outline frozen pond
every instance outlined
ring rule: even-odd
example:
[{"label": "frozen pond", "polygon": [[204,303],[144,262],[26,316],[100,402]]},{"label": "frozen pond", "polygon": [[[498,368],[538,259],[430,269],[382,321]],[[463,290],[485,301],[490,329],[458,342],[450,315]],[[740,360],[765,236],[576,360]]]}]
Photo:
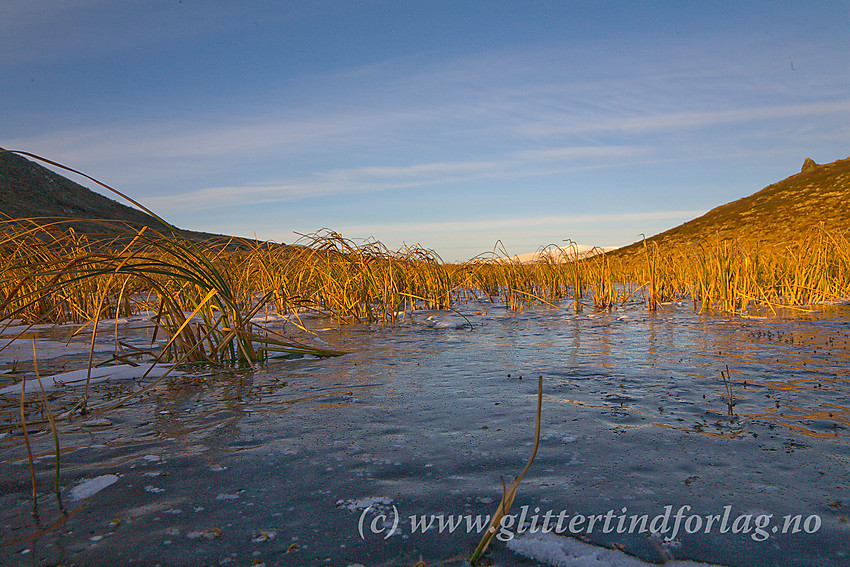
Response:
[{"label": "frozen pond", "polygon": [[[697,315],[689,305],[665,305],[653,314],[636,305],[604,313],[537,307],[516,314],[482,301],[463,308],[475,328],[453,313],[422,312],[395,328],[357,326],[318,331],[324,342],[351,353],[337,358],[271,361],[260,369],[184,376],[160,385],[150,395],[88,423],[81,419],[62,427],[62,496],[71,517],[35,538],[28,464],[19,429],[0,434],[0,562],[4,565],[368,565],[463,565],[481,538],[474,520],[492,514],[501,495],[501,476],[508,482],[524,467],[532,447],[538,375],[545,377],[540,449],[511,509],[512,519],[490,546],[489,561],[497,565],[636,565],[674,560],[737,566],[801,565],[838,566],[850,563],[850,308],[766,319]],[[53,447],[50,436],[34,440],[41,520],[44,527],[60,517],[52,491]],[[729,415],[721,370],[731,370],[734,415]],[[540,533],[544,520],[564,535]],[[120,386],[108,383],[98,383],[98,396]],[[16,418],[10,396],[5,415]],[[666,532],[652,537],[649,525]]]}]

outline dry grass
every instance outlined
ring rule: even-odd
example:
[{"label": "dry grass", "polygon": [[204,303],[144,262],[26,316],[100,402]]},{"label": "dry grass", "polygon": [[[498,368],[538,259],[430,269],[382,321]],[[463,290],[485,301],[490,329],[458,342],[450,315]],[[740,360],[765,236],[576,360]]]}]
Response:
[{"label": "dry grass", "polygon": [[18,220],[0,221],[0,326],[16,322],[93,324],[102,319],[124,317],[150,311],[160,332],[171,339],[162,360],[174,361],[186,355],[186,361],[225,364],[253,364],[274,350],[330,354],[272,337],[251,320],[259,313],[269,311],[284,315],[310,308],[345,322],[397,323],[404,313],[418,308],[451,309],[470,297],[483,295],[513,311],[535,302],[558,306],[567,297],[577,312],[585,305],[607,310],[630,298],[642,299],[651,311],[664,301],[689,300],[699,309],[741,314],[753,305],[801,307],[846,300],[850,289],[850,245],[845,234],[815,228],[798,244],[778,248],[716,238],[661,253],[655,245],[646,245],[644,257],[612,258],[603,253],[580,260],[544,255],[540,263],[524,264],[506,254],[459,264],[444,264],[435,253],[416,247],[393,252],[374,240],[361,246],[331,231],[308,235],[296,247],[249,241],[198,242],[144,228],[107,239],[96,239],[64,229],[62,221]]},{"label": "dry grass", "polygon": [[700,312],[745,313],[749,308],[761,306],[774,311],[777,307],[804,308],[850,300],[850,242],[845,231],[829,231],[818,225],[805,233],[795,243],[779,246],[767,246],[758,242],[711,237],[689,244],[661,249],[655,242],[645,241],[643,253],[622,257],[602,252],[579,260],[569,256],[544,255],[539,263],[524,264],[505,255],[485,261],[478,260],[466,265],[470,268],[464,284],[482,291],[493,300],[502,296],[507,309],[522,309],[530,301],[555,304],[568,297],[573,300],[569,307],[580,311],[584,305],[600,309],[610,309],[631,299],[641,300],[651,312],[661,303],[672,301],[691,301]]}]

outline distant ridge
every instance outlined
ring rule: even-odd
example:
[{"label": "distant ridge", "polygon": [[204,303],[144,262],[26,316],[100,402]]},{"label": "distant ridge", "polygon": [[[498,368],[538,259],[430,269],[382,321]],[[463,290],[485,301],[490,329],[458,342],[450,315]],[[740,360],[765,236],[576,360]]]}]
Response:
[{"label": "distant ridge", "polygon": [[[22,156],[4,151],[0,156],[0,212],[12,218],[57,217],[65,218],[119,221],[137,226],[148,226],[157,230],[170,233],[172,229],[144,212],[125,205],[95,192]],[[68,225],[79,232],[93,234],[108,234],[120,232],[119,228],[112,228],[99,223],[76,220]],[[180,230],[184,234],[194,237],[209,237],[214,235]],[[0,221],[6,218],[0,214]]]},{"label": "distant ridge", "polygon": [[[702,216],[647,239],[647,242],[655,242],[661,251],[712,238],[736,238],[766,245],[785,245],[805,237],[811,229],[822,223],[827,230],[847,230],[850,226],[850,158],[820,165],[807,157],[801,172],[769,186],[751,195],[715,208]],[[644,249],[641,241],[614,251],[613,256],[629,256]]]}]

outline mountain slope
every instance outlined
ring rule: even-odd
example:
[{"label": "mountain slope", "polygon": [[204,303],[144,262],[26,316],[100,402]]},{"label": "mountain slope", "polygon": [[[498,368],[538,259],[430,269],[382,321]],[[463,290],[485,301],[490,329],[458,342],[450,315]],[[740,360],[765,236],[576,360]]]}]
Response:
[{"label": "mountain slope", "polygon": [[[81,219],[107,219],[127,222],[136,225],[145,225],[160,231],[170,232],[170,228],[144,212],[124,205],[95,192],[19,155],[3,152],[0,156],[0,212],[13,218],[54,217]],[[78,232],[93,233],[112,233],[118,231],[100,224],[76,220],[71,224]]]},{"label": "mountain slope", "polygon": [[[819,165],[807,159],[801,172],[769,186],[751,195],[715,208],[702,216],[647,239],[658,244],[660,251],[717,236],[723,238],[736,238],[772,245],[782,245],[798,240],[821,222],[827,230],[846,230],[850,225],[850,157],[827,164]],[[612,252],[616,256],[627,256],[643,249],[643,243],[639,242]]]}]

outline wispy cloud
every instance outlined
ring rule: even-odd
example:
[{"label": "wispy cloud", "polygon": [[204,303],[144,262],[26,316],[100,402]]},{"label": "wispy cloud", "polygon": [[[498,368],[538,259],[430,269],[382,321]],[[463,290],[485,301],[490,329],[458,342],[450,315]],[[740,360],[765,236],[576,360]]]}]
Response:
[{"label": "wispy cloud", "polygon": [[[510,254],[532,252],[542,245],[550,244],[563,245],[565,239],[569,238],[583,245],[615,246],[628,244],[636,240],[641,232],[652,234],[703,214],[706,210],[672,210],[602,214],[590,212],[566,215],[504,217],[400,222],[342,223],[334,225],[333,229],[348,237],[358,239],[374,237],[391,247],[399,247],[403,244],[418,244],[438,250],[446,261],[467,260],[472,255],[492,250],[499,240]],[[291,240],[290,235],[278,233],[277,237],[283,240]]]},{"label": "wispy cloud", "polygon": [[368,166],[346,169],[341,169],[319,174],[322,177],[338,179],[348,179],[354,177],[362,177],[384,179],[399,179],[443,177],[487,171],[504,166],[505,161],[477,161],[475,162],[448,162],[426,163],[403,166]]},{"label": "wispy cloud", "polygon": [[[810,155],[819,161],[846,146],[850,134],[846,36],[830,10],[779,7],[762,29],[763,13],[745,4],[732,10],[625,8],[612,20],[605,9],[564,6],[543,14],[534,10],[492,12],[493,21],[472,30],[458,24],[456,11],[420,23],[407,8],[388,11],[379,5],[291,2],[276,10],[239,2],[214,11],[198,3],[161,3],[152,9],[143,1],[70,0],[60,6],[45,0],[0,2],[0,66],[9,78],[2,88],[3,104],[15,110],[4,123],[0,146],[29,150],[86,172],[183,224],[251,233],[266,218],[269,231],[280,231],[285,223],[333,228],[357,234],[410,235],[457,250],[509,234],[521,243],[556,238],[578,226],[593,244],[609,244],[699,213],[686,210],[774,180],[777,169]],[[615,206],[618,212],[668,206],[678,211],[606,214]],[[339,34],[340,25],[375,33]],[[544,216],[573,206],[583,213]],[[252,206],[240,219],[230,209]],[[614,242],[597,240],[604,233],[618,235]]]},{"label": "wispy cloud", "polygon": [[[262,171],[245,171],[245,186],[276,185],[289,188],[280,195],[291,196],[346,191],[379,190],[387,185],[475,179],[500,174],[517,177],[532,160],[563,166],[549,171],[570,172],[579,159],[594,167],[604,159],[611,165],[643,155],[649,159],[648,139],[635,146],[635,138],[648,134],[666,159],[681,149],[678,145],[664,149],[665,137],[675,137],[699,128],[842,116],[850,112],[850,99],[816,100],[806,103],[755,105],[750,98],[725,100],[720,110],[708,102],[720,92],[740,92],[739,78],[748,76],[750,68],[718,69],[708,56],[691,50],[688,56],[701,57],[678,70],[661,72],[649,62],[619,73],[625,57],[607,54],[610,70],[592,71],[574,64],[588,53],[525,50],[512,53],[489,53],[409,67],[386,62],[304,80],[304,92],[324,93],[318,102],[302,94],[296,105],[283,108],[270,99],[241,107],[237,114],[189,112],[177,117],[128,116],[123,122],[55,131],[3,141],[6,145],[30,149],[84,168],[108,174],[113,182],[158,184],[167,177],[178,177],[195,186],[210,183],[196,172],[214,171],[226,163],[232,170],[244,163],[261,164]],[[689,147],[698,152],[701,145],[734,149],[729,137],[721,144],[693,139]],[[639,55],[651,61],[661,56],[649,48]],[[351,167],[339,167],[338,155],[355,164]]]},{"label": "wispy cloud", "polygon": [[547,148],[519,151],[515,155],[518,159],[533,161],[556,161],[560,162],[593,159],[617,159],[625,157],[633,157],[647,152],[648,147],[633,145],[618,145],[614,146],[574,146]]},{"label": "wispy cloud", "polygon": [[238,186],[205,188],[181,194],[152,196],[144,199],[146,206],[156,210],[183,210],[188,207],[198,210],[249,204],[254,205],[277,202],[305,194],[303,189],[297,186]]},{"label": "wispy cloud", "polygon": [[735,108],[719,111],[700,111],[659,113],[637,116],[625,116],[614,119],[607,119],[590,121],[576,121],[573,117],[551,118],[547,120],[524,125],[521,130],[528,135],[537,136],[561,136],[565,134],[596,133],[619,133],[638,134],[664,132],[673,132],[709,126],[727,125],[735,123],[740,124],[780,119],[803,119],[815,116],[846,115],[850,110],[850,99],[831,101],[758,107]]},{"label": "wispy cloud", "polygon": [[153,121],[128,119],[125,123],[54,131],[36,136],[13,139],[8,142],[27,147],[41,147],[72,159],[89,161],[95,156],[103,162],[117,161],[124,162],[142,157],[146,160],[202,159],[217,159],[223,157],[245,157],[253,154],[264,155],[283,154],[313,148],[319,148],[330,142],[334,145],[345,145],[352,137],[375,128],[385,128],[395,120],[391,113],[320,116],[299,119],[288,116],[271,116],[258,112],[237,121],[222,121],[213,125],[207,116],[164,121]]},{"label": "wispy cloud", "polygon": [[552,227],[564,228],[576,225],[599,224],[677,219],[689,219],[704,214],[706,210],[677,210],[673,211],[654,211],[630,213],[615,213],[605,214],[593,213],[565,215],[511,217],[480,219],[462,219],[446,221],[402,222],[340,225],[338,229],[345,234],[364,234],[381,232],[392,233],[416,232],[453,234],[483,231],[496,232],[519,229],[536,229]]},{"label": "wispy cloud", "polygon": [[481,181],[491,179],[513,179],[557,172],[574,171],[611,166],[612,162],[645,153],[646,149],[637,146],[617,147],[563,147],[521,151],[505,156],[502,160],[482,161],[431,162],[401,166],[368,166],[338,169],[315,173],[302,180],[271,183],[263,185],[238,185],[209,187],[188,192],[150,197],[145,202],[154,208],[173,209],[190,205],[195,208],[204,209],[288,201],[338,194],[347,194],[394,190],[430,185]]}]

